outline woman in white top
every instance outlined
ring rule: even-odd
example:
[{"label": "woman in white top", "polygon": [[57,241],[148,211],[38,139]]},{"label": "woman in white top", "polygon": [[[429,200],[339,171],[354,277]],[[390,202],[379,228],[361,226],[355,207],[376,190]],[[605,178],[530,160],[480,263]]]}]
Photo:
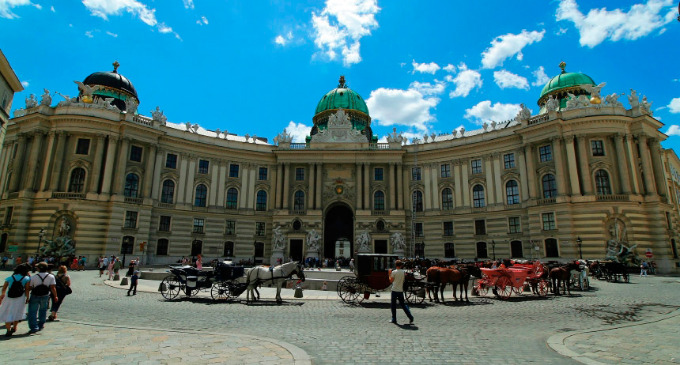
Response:
[{"label": "woman in white top", "polygon": [[[15,332],[19,321],[23,320],[26,312],[26,308],[27,298],[30,291],[30,278],[29,273],[30,267],[26,264],[21,264],[16,267],[13,274],[5,279],[0,296],[0,322],[4,322],[7,331],[5,336],[9,337]],[[13,298],[8,296],[9,289],[15,281],[19,281],[24,289],[21,296]]]}]

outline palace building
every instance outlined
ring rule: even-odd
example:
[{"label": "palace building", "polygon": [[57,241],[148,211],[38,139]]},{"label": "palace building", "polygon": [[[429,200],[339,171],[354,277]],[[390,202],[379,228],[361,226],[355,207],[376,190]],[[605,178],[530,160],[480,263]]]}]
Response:
[{"label": "palace building", "polygon": [[117,71],[117,62],[112,72],[95,72],[78,83],[78,97],[53,97],[49,90],[38,100],[32,94],[9,122],[0,157],[0,250],[30,255],[61,237],[69,237],[77,254],[89,257],[124,253],[143,258],[144,263],[163,264],[201,253],[205,261],[214,258],[249,259],[267,263],[279,257],[350,257],[356,252],[394,253],[431,258],[538,258],[547,260],[602,259],[629,249],[641,257],[651,253],[661,272],[678,272],[680,162],[674,151],[662,149],[662,124],[652,116],[648,101],[631,90],[625,107],[616,94],[600,96],[600,87],[587,75],[564,70],[547,83],[538,97],[539,115],[533,115],[525,106],[512,121],[485,123],[482,129],[427,136],[410,144],[394,130],[382,144],[372,132],[370,113],[363,98],[341,79],[337,87],[322,95],[312,119],[313,128],[305,143],[294,143],[285,130],[272,141],[256,136],[241,136],[192,124],[172,124],[158,107],[149,117],[136,113],[140,98],[131,81]]}]

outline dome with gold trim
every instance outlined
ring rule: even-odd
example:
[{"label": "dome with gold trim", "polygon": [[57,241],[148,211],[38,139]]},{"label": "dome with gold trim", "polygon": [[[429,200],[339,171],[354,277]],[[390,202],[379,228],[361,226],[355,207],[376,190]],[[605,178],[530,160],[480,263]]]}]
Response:
[{"label": "dome with gold trim", "polygon": [[85,102],[93,102],[96,98],[106,99],[113,98],[112,105],[116,106],[122,111],[126,110],[126,105],[133,97],[138,106],[139,102],[137,92],[130,80],[116,71],[120,65],[116,60],[113,64],[114,68],[112,72],[96,72],[91,74],[84,79],[82,83],[83,84],[93,88],[91,100],[88,95],[85,95],[82,89],[79,97]]},{"label": "dome with gold trim", "polygon": [[568,97],[568,92],[576,96],[583,95],[590,97],[590,94],[584,89],[584,85],[597,86],[597,85],[591,77],[583,73],[565,71],[566,65],[565,61],[558,64],[562,71],[561,73],[551,79],[544,87],[539,97],[538,104],[541,108],[541,113],[548,98],[554,97],[560,102],[560,108],[565,108]]},{"label": "dome with gold trim", "polygon": [[361,96],[346,85],[344,76],[340,76],[338,87],[326,93],[318,103],[315,112],[313,119],[313,126],[310,135],[315,135],[320,130],[326,129],[329,117],[340,109],[343,109],[349,116],[352,124],[352,128],[361,131],[362,134],[366,135],[369,142],[377,141],[377,137],[373,137],[370,125],[371,120],[366,102]]}]

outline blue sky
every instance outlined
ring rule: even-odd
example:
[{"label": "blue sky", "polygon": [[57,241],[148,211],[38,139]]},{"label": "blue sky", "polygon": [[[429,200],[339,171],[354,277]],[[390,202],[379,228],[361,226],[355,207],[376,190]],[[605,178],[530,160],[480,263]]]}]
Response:
[{"label": "blue sky", "polygon": [[[680,150],[680,89],[678,4],[670,0],[603,1],[599,0],[507,1],[324,0],[320,1],[129,0],[0,0],[0,46],[27,90],[16,96],[13,108],[23,107],[27,94],[42,94],[44,88],[74,96],[78,87],[72,82],[97,71],[111,71],[114,59],[122,64],[118,70],[133,82],[141,100],[139,112],[146,116],[158,105],[172,123],[197,123],[205,128],[272,138],[286,127],[300,141],[307,135],[318,100],[337,85],[339,76],[344,75],[349,86],[367,100],[374,133],[382,138],[395,127],[410,137],[434,133],[450,133],[454,128],[477,129],[485,121],[503,121],[515,116],[521,102],[537,113],[536,101],[545,82],[560,72],[558,64],[565,60],[567,71],[588,73],[597,83],[607,82],[602,94],[629,93],[631,88],[648,97],[655,115],[666,125],[661,130],[670,135],[664,146]],[[626,97],[619,99],[628,107]]]}]

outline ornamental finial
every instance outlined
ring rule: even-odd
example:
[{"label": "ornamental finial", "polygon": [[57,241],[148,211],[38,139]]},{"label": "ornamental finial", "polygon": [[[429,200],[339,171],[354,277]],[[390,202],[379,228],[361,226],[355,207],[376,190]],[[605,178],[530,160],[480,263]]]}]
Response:
[{"label": "ornamental finial", "polygon": [[342,76],[340,76],[339,82],[339,86],[337,87],[341,88],[345,88],[346,87],[345,84],[345,79],[343,74]]},{"label": "ornamental finial", "polygon": [[563,60],[559,65],[560,69],[561,67],[562,73],[563,73],[567,72],[565,70],[566,64]]},{"label": "ornamental finial", "polygon": [[120,65],[118,61],[116,59],[116,62],[115,60],[113,64],[114,68],[113,73],[117,73],[117,69]]}]

